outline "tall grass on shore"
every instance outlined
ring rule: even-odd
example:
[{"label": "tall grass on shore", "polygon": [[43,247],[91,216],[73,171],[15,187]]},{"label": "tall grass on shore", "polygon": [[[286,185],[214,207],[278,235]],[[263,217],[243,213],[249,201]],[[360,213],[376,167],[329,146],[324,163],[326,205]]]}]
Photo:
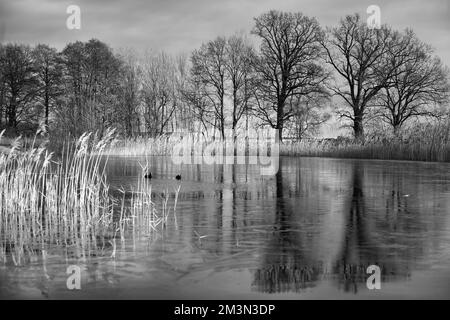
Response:
[{"label": "tall grass on shore", "polygon": [[417,127],[397,136],[380,136],[369,138],[364,142],[360,142],[348,139],[340,142],[335,140],[327,141],[303,141],[280,145],[280,154],[288,156],[304,156],[325,157],[348,158],[394,160],[429,161],[432,162],[450,162],[450,123],[445,122],[432,126]]},{"label": "tall grass on shore", "polygon": [[[256,155],[263,150],[258,148],[262,143],[261,137],[252,137],[250,138],[245,136],[236,138],[235,144],[231,138],[223,140],[220,136],[206,136],[196,133],[184,133],[182,134],[175,134],[171,136],[165,135],[158,137],[154,137],[146,138],[142,137],[136,138],[126,138],[119,140],[104,151],[104,154],[118,156],[172,156],[176,151],[181,153],[187,150],[192,157],[201,156],[205,152],[213,153],[220,152],[229,154],[234,152],[239,155]],[[266,133],[271,131],[262,131]]]},{"label": "tall grass on shore", "polygon": [[132,193],[130,206],[125,207],[123,202],[113,197],[106,179],[105,168],[108,159],[102,153],[114,140],[114,131],[110,130],[102,138],[86,132],[76,141],[64,147],[61,157],[56,159],[42,143],[38,148],[31,144],[28,149],[20,151],[20,138],[16,139],[8,153],[0,153],[0,261],[7,263],[9,256],[14,265],[22,265],[30,259],[46,252],[49,247],[58,247],[72,252],[73,256],[84,259],[90,256],[91,252],[113,245],[115,254],[115,239],[118,235],[122,240],[127,229],[130,225],[134,231],[142,227],[153,230],[166,219],[167,213],[158,214],[152,201],[152,192],[144,178],[136,189]]},{"label": "tall grass on shore", "polygon": [[[279,155],[284,156],[328,157],[345,158],[376,159],[450,162],[450,122],[443,121],[432,125],[418,126],[405,131],[399,135],[395,136],[383,133],[369,137],[363,142],[352,139],[317,139],[280,143]],[[174,152],[174,147],[182,141],[180,136],[163,136],[158,138],[151,138],[123,139],[105,151],[106,154],[124,156],[140,156],[157,155],[172,156]],[[245,143],[244,139],[238,138],[236,144],[237,148],[245,148],[245,154],[258,154],[257,143]],[[200,146],[204,147],[212,142],[207,139],[197,136],[193,136],[190,141],[192,156]],[[215,144],[220,147],[226,145],[220,140],[215,140]]]},{"label": "tall grass on shore", "polygon": [[141,138],[143,137],[130,138],[119,140],[112,146],[103,151],[105,155],[114,155],[135,156],[168,155],[172,152],[174,145],[180,141],[180,137],[172,137],[163,135],[163,136],[152,138]]},{"label": "tall grass on shore", "polygon": [[[105,177],[100,153],[113,138],[113,132],[109,131],[102,139],[93,144],[96,139],[90,134],[84,134],[72,145],[63,149],[61,160],[54,160],[52,154],[43,146],[35,148],[33,144],[26,151],[18,152],[20,139],[17,139],[10,151],[0,155],[0,223],[2,251],[11,253],[14,264],[21,265],[24,251],[44,250],[47,244],[63,245],[67,246],[80,245],[84,248],[94,245],[98,238],[107,235],[112,219],[112,203]],[[80,252],[80,256],[85,256],[86,252]]]}]

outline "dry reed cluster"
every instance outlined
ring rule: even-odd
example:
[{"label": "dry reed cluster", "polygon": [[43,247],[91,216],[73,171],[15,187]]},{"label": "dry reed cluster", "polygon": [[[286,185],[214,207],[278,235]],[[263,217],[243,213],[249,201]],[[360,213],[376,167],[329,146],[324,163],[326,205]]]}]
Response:
[{"label": "dry reed cluster", "polygon": [[142,226],[155,230],[158,225],[167,220],[167,201],[159,217],[152,201],[151,190],[144,179],[132,193],[129,205],[113,197],[106,179],[105,168],[108,158],[102,154],[115,140],[114,130],[109,130],[100,138],[95,134],[85,133],[75,142],[65,144],[61,156],[56,159],[43,142],[37,148],[33,142],[27,149],[21,148],[21,138],[16,138],[8,152],[0,153],[0,260],[7,264],[9,256],[15,265],[25,264],[31,257],[44,253],[50,247],[72,248],[76,257],[87,258],[91,251],[115,243],[115,238],[119,233],[122,239],[129,225],[135,230]]},{"label": "dry reed cluster", "polygon": [[[279,155],[284,156],[302,156],[373,159],[431,161],[450,162],[450,122],[443,121],[432,125],[426,125],[414,127],[396,136],[389,135],[382,132],[372,137],[367,137],[364,142],[356,141],[352,139],[314,139],[280,143]],[[180,136],[163,136],[155,138],[143,138],[123,139],[107,149],[105,153],[112,155],[141,156],[155,155],[172,156],[175,146],[182,141]],[[245,154],[257,154],[257,144],[251,143],[239,137],[235,144],[237,148],[245,148]],[[209,143],[209,139],[194,134],[190,139],[193,156],[199,146],[204,146]],[[215,145],[226,147],[225,142],[216,139]]]}]

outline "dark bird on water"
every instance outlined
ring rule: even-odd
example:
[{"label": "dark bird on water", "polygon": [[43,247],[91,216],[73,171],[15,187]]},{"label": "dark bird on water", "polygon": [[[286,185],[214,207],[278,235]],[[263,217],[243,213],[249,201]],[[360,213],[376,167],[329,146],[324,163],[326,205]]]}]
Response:
[{"label": "dark bird on water", "polygon": [[148,179],[151,179],[152,177],[152,176],[151,172],[148,173],[143,176]]},{"label": "dark bird on water", "polygon": [[177,179],[175,180],[181,180],[181,175],[179,174],[178,175],[177,174],[175,178]]}]

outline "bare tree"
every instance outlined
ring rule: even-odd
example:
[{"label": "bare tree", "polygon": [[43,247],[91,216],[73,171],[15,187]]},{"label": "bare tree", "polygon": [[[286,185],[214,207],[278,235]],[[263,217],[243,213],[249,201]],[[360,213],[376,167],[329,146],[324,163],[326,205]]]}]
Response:
[{"label": "bare tree", "polygon": [[119,92],[120,80],[121,61],[115,56],[110,48],[104,43],[96,39],[92,39],[87,42],[77,42],[68,44],[63,51],[64,61],[66,69],[65,82],[65,96],[64,107],[59,113],[60,119],[75,134],[85,131],[103,130],[107,127],[113,125],[115,116],[115,106],[118,101],[117,93]]},{"label": "bare tree", "polygon": [[29,119],[30,115],[34,112],[32,102],[35,100],[37,92],[37,80],[35,76],[35,72],[31,50],[29,46],[13,44],[7,44],[3,49],[0,56],[0,70],[3,75],[4,85],[4,91],[7,99],[6,110],[7,123],[9,127],[16,129],[19,122]]},{"label": "bare tree", "polygon": [[191,70],[193,81],[201,92],[201,99],[203,103],[200,106],[209,108],[206,110],[201,110],[202,114],[208,114],[212,113],[214,117],[203,117],[203,120],[209,122],[213,127],[218,129],[223,139],[225,136],[225,100],[226,78],[226,38],[219,37],[214,40],[202,45],[200,49],[194,51],[191,58],[192,66]]},{"label": "bare tree", "polygon": [[377,110],[383,120],[392,126],[395,134],[409,118],[420,116],[432,116],[436,114],[432,104],[440,105],[448,102],[449,95],[448,70],[443,65],[439,58],[433,56],[433,49],[428,45],[419,40],[411,30],[407,30],[398,41],[404,44],[395,46],[403,49],[401,50],[389,50],[387,56],[386,60],[391,66],[397,68],[378,96],[378,100],[381,110]]},{"label": "bare tree", "polygon": [[139,112],[138,108],[140,103],[140,99],[139,92],[141,84],[142,70],[139,64],[136,54],[132,51],[127,50],[120,53],[118,58],[123,61],[120,74],[120,83],[118,95],[119,101],[117,105],[114,122],[120,127],[121,127],[124,134],[129,137],[133,135],[139,124]]},{"label": "bare tree", "polygon": [[48,128],[50,111],[54,108],[58,98],[60,97],[63,92],[63,88],[61,84],[63,73],[63,69],[62,60],[56,49],[50,47],[46,45],[40,44],[34,48],[33,53],[35,69],[39,83],[38,92],[40,102],[44,109],[44,114],[45,124]]},{"label": "bare tree", "polygon": [[3,76],[0,72],[0,129],[2,126],[3,121],[3,117],[4,113],[6,115],[5,111],[6,109],[6,88],[5,83],[3,79]]},{"label": "bare tree", "polygon": [[[0,69],[0,124],[0,128],[2,127],[3,117],[4,113],[5,115],[5,121],[6,119],[6,98],[7,90],[5,80],[4,73],[2,69]],[[0,62],[5,53],[4,48],[0,42]],[[3,66],[0,63],[0,68]]]},{"label": "bare tree", "polygon": [[193,93],[190,89],[190,74],[189,63],[187,54],[180,54],[175,57],[175,99],[177,108],[176,108],[174,116],[174,127],[178,130],[183,130],[194,131],[196,127],[196,123],[195,122],[197,119],[194,114],[196,104],[195,99],[192,102],[188,97]]},{"label": "bare tree", "polygon": [[317,134],[324,123],[330,119],[331,115],[323,109],[325,103],[329,102],[329,98],[327,94],[316,93],[318,94],[303,96],[295,96],[290,99],[289,104],[296,104],[290,108],[296,111],[291,120],[286,125],[287,131],[293,133],[295,138],[299,140],[313,136]]},{"label": "bare tree", "polygon": [[210,109],[210,105],[205,93],[204,85],[198,80],[198,77],[190,76],[187,81],[186,85],[182,88],[181,95],[182,99],[190,108],[189,110],[192,115],[193,119],[200,124],[203,132],[207,135],[209,126],[213,126],[214,122],[213,120],[214,116],[214,112]]},{"label": "bare tree", "polygon": [[255,83],[255,79],[254,62],[256,58],[256,54],[253,48],[242,35],[234,35],[227,39],[225,65],[230,84],[232,105],[231,116],[231,127],[234,135],[239,121],[245,113],[248,113],[253,95]]},{"label": "bare tree", "polygon": [[143,104],[143,113],[147,132],[154,136],[160,135],[164,133],[171,121],[176,108],[175,91],[176,84],[175,73],[175,65],[172,57],[163,52],[155,55],[150,54],[146,58],[143,67],[142,88],[141,93]]},{"label": "bare tree", "polygon": [[255,18],[255,27],[251,32],[261,38],[260,57],[255,65],[259,76],[259,91],[257,114],[265,123],[278,130],[281,141],[283,136],[284,123],[294,116],[295,110],[287,102],[291,96],[305,96],[323,90],[323,85],[328,76],[318,59],[324,54],[321,45],[324,35],[316,19],[307,17],[300,13],[287,13],[275,11],[271,11]]},{"label": "bare tree", "polygon": [[351,119],[355,138],[362,139],[364,135],[363,123],[367,110],[374,98],[385,85],[396,68],[392,65],[388,70],[383,62],[388,50],[397,50],[392,45],[393,32],[385,26],[371,30],[361,19],[359,15],[355,14],[344,18],[338,27],[328,30],[329,37],[323,44],[327,53],[326,60],[332,67],[340,78],[330,88],[335,95],[341,97],[347,105],[343,110],[338,110],[340,117]]},{"label": "bare tree", "polygon": [[72,134],[76,134],[80,132],[84,131],[84,113],[85,108],[84,97],[84,81],[85,56],[85,46],[83,42],[79,41],[73,43],[69,43],[62,51],[63,59],[65,67],[64,82],[64,92],[63,103],[60,109],[57,111],[58,123],[64,126],[66,130]]}]

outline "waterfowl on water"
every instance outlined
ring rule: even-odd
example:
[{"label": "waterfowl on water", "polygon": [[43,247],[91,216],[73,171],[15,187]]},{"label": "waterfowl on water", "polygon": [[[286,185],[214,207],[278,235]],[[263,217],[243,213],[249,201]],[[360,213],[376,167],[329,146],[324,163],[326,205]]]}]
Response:
[{"label": "waterfowl on water", "polygon": [[176,175],[175,179],[177,180],[181,180],[181,175],[179,174],[177,175]]},{"label": "waterfowl on water", "polygon": [[151,172],[150,172],[146,174],[145,173],[144,178],[151,179],[152,177],[152,176]]}]

